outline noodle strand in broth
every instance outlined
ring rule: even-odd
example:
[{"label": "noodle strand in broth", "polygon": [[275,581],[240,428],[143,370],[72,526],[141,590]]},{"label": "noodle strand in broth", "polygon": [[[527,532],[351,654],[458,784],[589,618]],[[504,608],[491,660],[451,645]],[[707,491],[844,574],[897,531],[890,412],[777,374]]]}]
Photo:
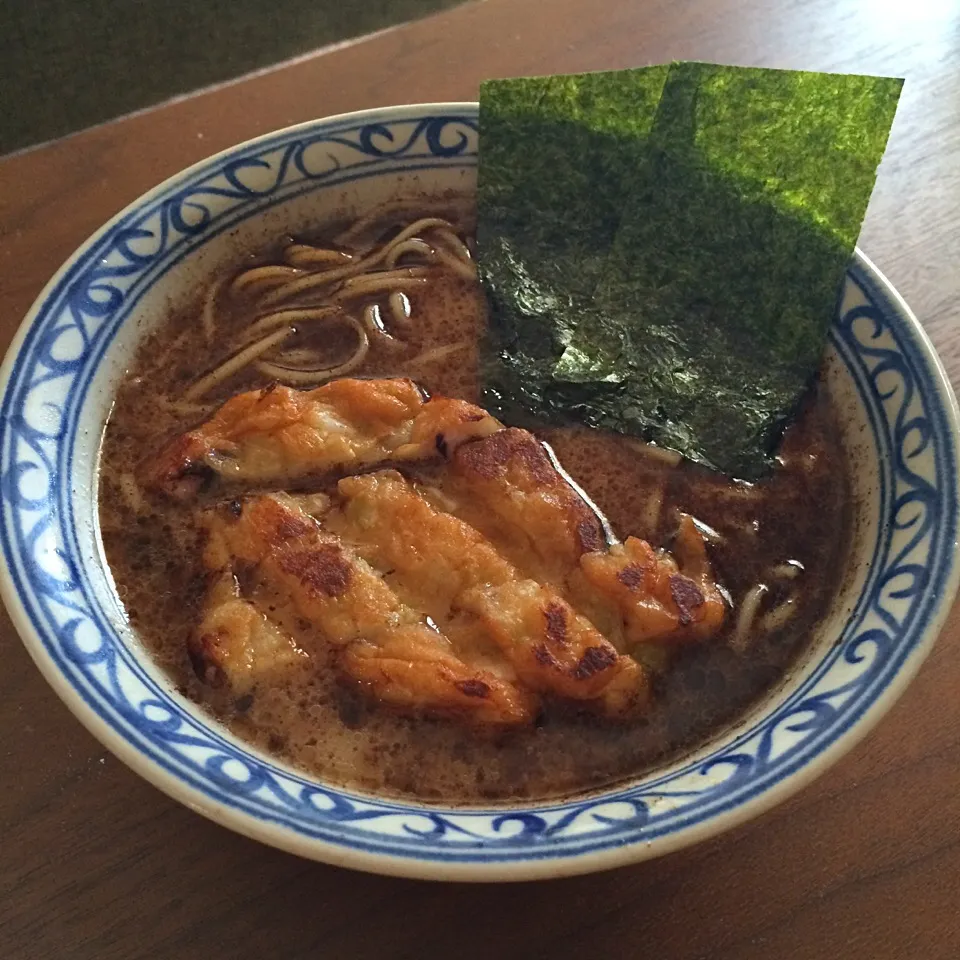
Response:
[{"label": "noodle strand in broth", "polygon": [[[392,236],[364,249],[349,251],[297,242],[289,244],[282,253],[287,264],[258,265],[239,274],[229,283],[232,294],[252,296],[255,318],[228,347],[229,357],[186,389],[186,400],[197,400],[253,365],[262,374],[290,386],[309,387],[354,371],[363,364],[369,352],[371,338],[396,346],[409,331],[412,317],[410,294],[427,283],[429,267],[441,264],[466,281],[476,281],[476,268],[467,246],[449,220],[439,217],[422,217],[400,227]],[[309,332],[315,339],[336,329],[351,331],[353,342],[346,353],[332,359],[320,348],[288,347],[288,338]],[[212,286],[204,301],[203,324],[207,340],[213,341],[217,300],[225,284],[221,282]],[[379,302],[367,302],[354,317],[357,301],[384,296],[390,324],[384,322]],[[306,297],[311,304],[284,307],[285,302]],[[361,234],[359,230],[342,235],[346,241]]]}]

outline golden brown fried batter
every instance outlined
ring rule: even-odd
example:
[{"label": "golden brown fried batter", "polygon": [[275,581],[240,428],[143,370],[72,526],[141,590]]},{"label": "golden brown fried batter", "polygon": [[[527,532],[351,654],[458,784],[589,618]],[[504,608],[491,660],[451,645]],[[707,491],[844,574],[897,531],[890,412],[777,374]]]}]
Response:
[{"label": "golden brown fried batter", "polygon": [[277,674],[306,656],[289,635],[273,622],[251,602],[241,596],[237,577],[228,570],[214,571],[205,601],[202,618],[187,645],[190,658],[199,677],[213,687],[227,686],[237,695],[245,694],[260,680]]},{"label": "golden brown fried batter", "polygon": [[293,615],[315,627],[318,641],[340,648],[339,664],[348,675],[361,682],[374,697],[406,709],[429,713],[460,713],[481,723],[512,724],[530,721],[536,710],[536,700],[501,676],[469,665],[455,654],[448,639],[425,623],[422,615],[404,604],[367,563],[344,548],[338,538],[322,531],[315,519],[304,512],[292,498],[280,495],[255,497],[206,512],[205,520],[210,536],[204,559],[209,569],[218,570],[230,565],[256,570],[256,579],[289,604]]},{"label": "golden brown fried batter", "polygon": [[258,678],[305,655],[258,605],[257,595],[241,596],[235,573],[254,570],[256,580],[280,606],[279,623],[288,615],[315,628],[317,641],[336,649],[339,666],[374,696],[410,712],[459,714],[484,724],[528,723],[539,709],[538,693],[595,706],[616,717],[646,702],[649,681],[643,667],[621,651],[635,648],[646,660],[675,642],[707,639],[719,630],[727,610],[693,519],[683,518],[672,555],[634,537],[610,546],[603,520],[532,433],[507,427],[468,402],[439,396],[426,401],[412,380],[341,380],[307,392],[278,387],[236,395],[205,423],[171,443],[145,473],[154,486],[177,495],[190,494],[207,474],[249,485],[366,469],[381,463],[443,458],[450,462],[438,486],[419,488],[393,469],[344,477],[335,497],[267,495],[238,500],[204,514],[209,537],[204,563],[216,576],[189,653],[206,681],[246,691]]},{"label": "golden brown fried batter", "polygon": [[726,604],[713,578],[702,537],[691,518],[683,516],[674,546],[680,564],[665,550],[656,551],[647,542],[632,537],[608,550],[585,554],[580,561],[581,569],[587,581],[599,592],[615,604],[623,616],[627,643],[634,644],[655,641],[677,642],[707,639],[718,631],[725,617]]},{"label": "golden brown fried batter", "polygon": [[520,566],[567,588],[576,606],[605,626],[616,627],[627,645],[656,641],[704,640],[716,633],[724,621],[726,606],[713,578],[702,537],[690,517],[682,519],[675,546],[680,567],[671,555],[635,538],[607,547],[604,529],[597,515],[553,463],[542,444],[529,431],[506,429],[460,447],[452,458],[446,488],[454,499],[452,509],[498,540],[508,537],[513,558],[520,557]]},{"label": "golden brown fried batter", "polygon": [[527,555],[523,566],[554,582],[563,582],[583,553],[604,549],[607,538],[598,516],[554,465],[542,443],[528,431],[510,428],[460,447],[452,457],[446,487],[462,508],[464,518],[495,538],[497,525],[509,537],[514,550],[523,549]]},{"label": "golden brown fried batter", "polygon": [[451,454],[466,440],[499,430],[501,425],[486,412],[466,402],[442,397],[427,401],[417,386],[409,379],[338,379],[306,392],[278,385],[233,396],[206,422],[170,442],[159,455],[143,465],[141,477],[146,486],[180,497],[188,497],[212,479],[250,485],[294,481],[335,471],[349,471],[385,461],[429,459]]},{"label": "golden brown fried batter", "polygon": [[622,655],[554,589],[524,577],[486,538],[468,524],[436,508],[396,471],[383,471],[341,480],[338,488],[346,503],[341,516],[331,515],[326,522],[375,566],[390,570],[403,592],[454,636],[468,635],[461,628],[477,621],[524,683],[535,690],[578,701],[599,701],[609,714],[621,713],[646,698],[646,678],[636,661]]}]

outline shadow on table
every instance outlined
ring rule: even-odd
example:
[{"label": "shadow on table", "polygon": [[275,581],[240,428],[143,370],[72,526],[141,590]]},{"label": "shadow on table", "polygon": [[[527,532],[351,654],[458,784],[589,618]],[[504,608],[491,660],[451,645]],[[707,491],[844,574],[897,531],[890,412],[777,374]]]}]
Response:
[{"label": "shadow on table", "polygon": [[209,84],[220,82],[325,45],[415,19],[464,0],[365,0],[361,3],[335,0],[287,0],[283,4],[251,0],[153,0],[149,2],[52,0],[40,4],[23,0],[0,0],[0,154],[48,140]]}]

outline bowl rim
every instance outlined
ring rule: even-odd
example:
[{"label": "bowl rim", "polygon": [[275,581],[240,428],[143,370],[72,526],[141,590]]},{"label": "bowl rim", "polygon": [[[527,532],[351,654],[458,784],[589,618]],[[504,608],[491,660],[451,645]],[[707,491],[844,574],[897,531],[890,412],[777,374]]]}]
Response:
[{"label": "bowl rim", "polygon": [[[768,810],[812,781],[855,745],[874,727],[911,681],[935,641],[950,611],[960,578],[960,546],[954,540],[947,585],[933,609],[911,653],[860,716],[830,744],[800,766],[760,792],[699,821],[653,840],[624,842],[620,847],[539,858],[533,851],[524,859],[480,861],[444,860],[365,850],[301,834],[215,799],[159,765],[107,721],[86,700],[50,657],[5,565],[0,574],[0,595],[26,648],[51,687],[89,731],[126,765],[171,797],[208,818],[238,833],[298,855],[375,873],[441,880],[523,880],[571,875],[615,867],[680,849],[726,830]],[[477,113],[475,101],[400,105],[346,113],[308,121],[235,144],[176,173],[131,202],[97,230],[68,257],[36,298],[15,334],[0,369],[0,392],[5,406],[11,374],[27,334],[62,280],[110,231],[136,211],[235,154],[281,139],[347,122],[359,123],[433,115]],[[930,367],[933,393],[942,404],[954,444],[960,434],[957,402],[945,369],[926,333],[901,296],[866,256],[856,249],[852,266],[869,282],[870,292],[903,321]],[[403,801],[411,810],[432,809],[434,805]]]}]

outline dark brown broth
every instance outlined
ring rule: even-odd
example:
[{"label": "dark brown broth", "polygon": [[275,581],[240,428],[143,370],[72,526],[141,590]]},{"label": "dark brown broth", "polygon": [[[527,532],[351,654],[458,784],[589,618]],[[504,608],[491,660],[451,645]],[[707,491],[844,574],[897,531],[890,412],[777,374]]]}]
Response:
[{"label": "dark brown broth", "polygon": [[[549,710],[538,727],[494,735],[465,729],[454,722],[404,718],[354,698],[317,657],[278,686],[263,686],[236,703],[203,687],[192,673],[184,643],[198,617],[204,571],[190,508],[142,493],[139,506],[121,490],[125,477],[167,437],[190,426],[196,417],[173,410],[165,398],[176,398],[217,359],[205,343],[196,305],[175,315],[143,345],[134,369],[120,388],[101,451],[100,518],[106,555],[134,630],[185,695],[208,708],[242,738],[327,781],[357,789],[450,802],[543,799],[604,786],[638,774],[694,746],[734,721],[791,669],[839,583],[850,521],[845,462],[830,404],[822,391],[808,403],[801,420],[789,430],[782,449],[784,464],[771,479],[754,487],[734,483],[687,464],[675,468],[651,458],[621,437],[580,429],[553,429],[543,433],[565,467],[606,514],[620,538],[632,534],[666,544],[681,509],[692,514],[722,535],[710,551],[721,581],[736,602],[757,582],[770,582],[770,569],[791,559],[804,565],[802,576],[773,589],[764,610],[798,591],[797,611],[782,629],[752,636],[745,656],[733,652],[723,637],[685,651],[656,683],[655,704],[645,717],[619,725]],[[477,339],[484,322],[483,300],[475,287],[438,270],[425,292],[412,297],[416,332],[406,349],[373,349],[360,375],[411,375],[430,391],[476,399]],[[217,342],[250,318],[239,302],[224,304]],[[217,398],[264,383],[246,374],[224,385]],[[455,344],[463,348],[432,364],[418,360],[428,351]],[[654,521],[650,499],[661,488],[664,505]]]}]

